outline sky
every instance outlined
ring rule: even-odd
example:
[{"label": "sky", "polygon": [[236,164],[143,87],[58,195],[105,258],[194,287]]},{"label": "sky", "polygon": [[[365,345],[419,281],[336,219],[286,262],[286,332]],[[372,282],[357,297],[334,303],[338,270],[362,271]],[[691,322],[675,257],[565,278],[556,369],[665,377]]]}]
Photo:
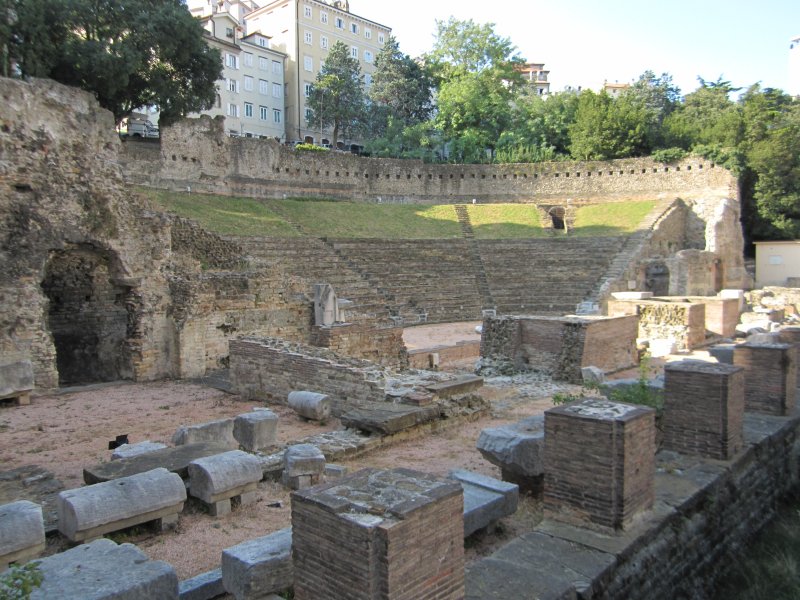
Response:
[{"label": "sky", "polygon": [[545,63],[550,72],[551,91],[561,91],[567,86],[600,89],[604,81],[624,83],[633,81],[646,70],[672,75],[673,81],[685,95],[698,87],[698,76],[715,82],[720,77],[739,87],[760,83],[762,87],[789,88],[789,47],[791,39],[800,36],[800,0],[669,0],[553,0],[546,2],[514,0],[407,0],[392,2],[385,0],[350,0],[350,12],[391,28],[403,52],[415,57],[431,49],[434,43],[435,21],[450,18],[495,24],[495,32],[510,39],[526,61]]}]

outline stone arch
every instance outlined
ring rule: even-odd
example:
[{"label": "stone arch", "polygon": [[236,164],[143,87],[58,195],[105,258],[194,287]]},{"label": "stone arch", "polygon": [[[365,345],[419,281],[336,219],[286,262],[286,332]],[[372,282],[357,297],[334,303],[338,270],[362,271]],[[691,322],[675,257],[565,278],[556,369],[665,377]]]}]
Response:
[{"label": "stone arch", "polygon": [[559,206],[555,206],[549,209],[548,214],[551,220],[552,225],[552,229],[557,230],[566,230],[566,211],[564,207]]},{"label": "stone arch", "polygon": [[116,281],[114,275],[120,271],[116,255],[87,244],[81,244],[61,250],[52,251],[45,266],[41,287],[48,302],[46,322],[55,346],[59,385],[68,385],[126,379],[132,379],[134,375],[130,351],[127,341],[135,322],[132,288]]}]

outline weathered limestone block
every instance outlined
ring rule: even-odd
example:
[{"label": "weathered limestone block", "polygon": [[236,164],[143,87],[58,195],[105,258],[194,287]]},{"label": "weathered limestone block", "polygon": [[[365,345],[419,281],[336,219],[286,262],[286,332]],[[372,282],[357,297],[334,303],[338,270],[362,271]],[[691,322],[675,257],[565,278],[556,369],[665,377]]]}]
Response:
[{"label": "weathered limestone block", "polygon": [[231,512],[231,498],[240,496],[242,505],[254,502],[258,482],[262,479],[262,471],[260,461],[254,456],[240,450],[234,450],[220,454],[195,460],[189,463],[189,494],[201,500],[210,507],[212,515],[220,516]]},{"label": "weathered limestone block", "polygon": [[722,460],[730,460],[743,446],[744,388],[744,373],[742,368],[731,365],[687,360],[665,364],[665,392],[664,411],[661,425],[663,432],[663,449],[686,454]]},{"label": "weathered limestone block", "polygon": [[519,486],[466,470],[456,469],[449,472],[449,478],[458,481],[462,486],[464,493],[464,536],[466,537],[477,531],[486,527],[502,518],[512,515],[516,512],[519,498]]},{"label": "weathered limestone block", "polygon": [[582,367],[581,371],[582,379],[584,383],[603,383],[605,380],[605,372],[601,369],[597,367],[593,366],[588,366],[586,367]]},{"label": "weathered limestone block", "polygon": [[221,569],[218,568],[179,582],[179,596],[180,600],[210,600],[226,594],[222,581],[222,576]]},{"label": "weathered limestone block", "polygon": [[162,527],[175,524],[186,499],[186,489],[181,477],[162,468],[106,482],[62,492],[57,497],[58,523],[59,531],[72,542],[91,540],[113,531],[154,520],[160,520]]},{"label": "weathered limestone block", "polygon": [[276,445],[277,441],[277,432],[278,416],[269,409],[259,409],[251,412],[239,415],[234,420],[233,434],[240,446],[249,452],[254,452],[266,449]]},{"label": "weathered limestone block", "polygon": [[204,442],[211,442],[222,443],[232,449],[238,449],[239,445],[238,441],[235,439],[233,431],[234,427],[234,419],[221,419],[200,424],[188,426],[180,426],[171,439],[175,446]]},{"label": "weathered limestone block", "polygon": [[288,405],[299,415],[307,419],[317,421],[324,421],[330,418],[331,410],[331,401],[328,395],[307,391],[294,391],[289,393],[288,398]]},{"label": "weathered limestone block", "polygon": [[350,410],[340,416],[341,424],[348,428],[388,435],[437,419],[440,415],[440,410],[436,405],[424,406],[418,406],[395,404],[384,402],[366,402],[362,406]]},{"label": "weathered limestone block", "polygon": [[39,555],[45,549],[45,535],[43,515],[41,506],[32,502],[22,500],[0,506],[0,571],[3,571],[10,563],[22,563]]},{"label": "weathered limestone block", "polygon": [[734,351],[736,344],[730,343],[723,343],[708,347],[708,351],[711,356],[716,359],[718,363],[730,364],[734,364]]},{"label": "weathered limestone block", "polygon": [[434,394],[434,399],[440,399],[449,398],[456,395],[466,394],[477,390],[483,386],[484,378],[479,376],[464,376],[458,378],[433,384],[426,386],[426,389]]},{"label": "weathered limestone block", "polygon": [[795,408],[797,392],[797,345],[775,343],[767,344],[759,344],[747,342],[736,346],[734,353],[734,364],[744,368],[745,410],[778,416],[786,416]]},{"label": "weathered limestone block", "polygon": [[655,449],[655,413],[653,409],[609,401],[603,398],[587,398],[582,400],[553,408],[545,412],[545,472],[544,505],[546,513],[551,518],[581,525],[594,525],[615,530],[628,528],[642,512],[650,509],[654,503]]},{"label": "weathered limestone block", "polygon": [[118,545],[109,539],[100,539],[42,559],[38,566],[44,578],[41,586],[32,591],[31,600],[124,600],[178,600],[178,579],[173,567],[165,562],[149,560],[145,554],[135,546],[129,543]]},{"label": "weathered limestone block", "polygon": [[503,479],[519,485],[522,490],[536,493],[540,492],[544,473],[544,449],[545,443],[543,415],[535,415],[507,425],[482,430],[477,443],[477,448],[485,459],[501,468]]},{"label": "weathered limestone block", "polygon": [[128,458],[167,448],[165,444],[158,442],[153,442],[146,440],[141,442],[130,444],[124,444],[115,448],[110,459],[114,460]]},{"label": "weathered limestone block", "polygon": [[25,405],[30,404],[30,393],[34,388],[34,379],[32,362],[28,360],[24,360],[3,365],[0,365],[0,399],[12,398],[16,398],[19,405]]},{"label": "weathered limestone block", "polygon": [[292,543],[292,528],[290,527],[259,538],[251,540],[223,550],[221,564],[223,587],[238,600],[261,600],[269,594],[282,591],[292,586],[293,578]]},{"label": "weathered limestone block", "polygon": [[284,453],[283,458],[284,469],[282,476],[283,484],[295,490],[311,486],[320,482],[325,469],[325,456],[319,448],[312,444],[297,444],[288,447]]},{"label": "weathered limestone block", "polygon": [[292,493],[294,596],[296,600],[367,600],[378,598],[389,600],[411,599],[452,600],[464,598],[463,490],[460,483],[407,469],[376,470],[365,469],[342,479]]}]

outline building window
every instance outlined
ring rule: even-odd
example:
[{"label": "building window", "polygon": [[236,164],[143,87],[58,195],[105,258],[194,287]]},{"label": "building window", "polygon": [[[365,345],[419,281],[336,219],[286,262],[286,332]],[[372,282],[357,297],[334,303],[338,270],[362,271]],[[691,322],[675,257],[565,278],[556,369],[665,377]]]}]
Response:
[{"label": "building window", "polygon": [[282,121],[281,110],[277,109],[273,109],[273,122],[279,125]]},{"label": "building window", "polygon": [[368,73],[367,72],[364,76],[364,78],[365,86],[369,87],[371,85],[372,81],[372,75]]},{"label": "building window", "polygon": [[312,8],[309,6],[304,6],[304,14],[305,18],[312,18]]},{"label": "building window", "polygon": [[227,29],[226,27],[226,37],[229,38],[234,38],[234,32],[233,28],[228,27]]},{"label": "building window", "polygon": [[278,75],[282,74],[282,62],[272,60],[272,71],[273,73]]},{"label": "building window", "polygon": [[240,92],[239,91],[239,84],[238,80],[231,79],[227,79],[227,87],[228,91],[236,93]]},{"label": "building window", "polygon": [[245,91],[253,91],[254,87],[254,82],[253,77],[249,76],[244,76],[244,87]]},{"label": "building window", "polygon": [[304,67],[305,71],[313,72],[313,61],[312,57],[308,56],[304,56]]},{"label": "building window", "polygon": [[305,44],[311,45],[313,42],[313,37],[311,32],[309,31],[305,31],[304,34],[304,40]]},{"label": "building window", "polygon": [[237,117],[239,116],[239,107],[238,105],[233,103],[229,103],[228,106],[227,112],[228,116]]},{"label": "building window", "polygon": [[371,51],[365,50],[364,53],[364,61],[367,63],[372,63],[373,61],[373,55]]},{"label": "building window", "polygon": [[259,80],[259,93],[263,95],[268,95],[269,91],[268,86],[268,82],[269,81],[261,79],[263,80]]},{"label": "building window", "polygon": [[335,27],[339,29],[344,29],[344,21],[341,17],[336,17],[335,20]]},{"label": "building window", "polygon": [[354,23],[351,23],[350,27],[351,31],[351,33],[356,34],[360,33],[359,32],[359,28],[358,24]]},{"label": "building window", "polygon": [[259,68],[262,70],[269,70],[269,61],[267,58],[263,57],[259,57]]},{"label": "building window", "polygon": [[262,37],[258,37],[257,39],[259,46],[264,47],[268,47],[268,41],[267,39]]},{"label": "building window", "polygon": [[357,47],[353,46],[351,46],[351,56],[356,59],[360,58],[359,57],[359,51]]},{"label": "building window", "polygon": [[253,104],[251,103],[247,103],[247,101],[244,105],[244,111],[245,117],[253,117]]},{"label": "building window", "polygon": [[306,82],[304,85],[304,96],[307,98],[311,95],[313,84],[311,83]]},{"label": "building window", "polygon": [[385,38],[383,33],[379,33],[378,38],[378,42],[381,44],[383,44],[385,40]]},{"label": "building window", "polygon": [[367,39],[371,39],[372,35],[371,29],[367,28],[365,28],[364,33],[365,38]]},{"label": "building window", "polygon": [[325,36],[321,36],[320,39],[320,47],[323,49],[328,49],[328,38]]},{"label": "building window", "polygon": [[260,120],[265,121],[268,119],[268,107],[264,106],[259,106],[259,108]]},{"label": "building window", "polygon": [[321,23],[326,24],[328,24],[328,13],[321,10],[320,15],[320,19]]},{"label": "building window", "polygon": [[272,93],[273,97],[277,98],[281,98],[282,96],[283,88],[280,84],[276,83],[273,83],[272,88]]},{"label": "building window", "polygon": [[253,65],[253,61],[254,57],[252,53],[249,53],[245,52],[244,55],[244,65],[248,67],[252,67]]},{"label": "building window", "polygon": [[239,61],[237,56],[226,52],[226,65],[228,68],[237,69],[239,68]]},{"label": "building window", "polygon": [[312,113],[311,109],[307,108],[305,110],[305,118],[307,123],[310,128],[311,125]]}]

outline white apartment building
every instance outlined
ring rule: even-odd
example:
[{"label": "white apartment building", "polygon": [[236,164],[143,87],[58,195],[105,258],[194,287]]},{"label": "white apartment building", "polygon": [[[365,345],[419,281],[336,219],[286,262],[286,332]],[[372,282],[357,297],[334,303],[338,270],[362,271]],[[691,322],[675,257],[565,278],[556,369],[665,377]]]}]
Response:
[{"label": "white apartment building", "polygon": [[206,42],[219,49],[223,59],[223,78],[218,82],[216,103],[212,108],[201,113],[215,117],[221,115],[225,117],[225,129],[230,135],[252,137],[271,137],[282,141],[286,141],[285,112],[285,82],[284,78],[286,55],[272,47],[268,37],[257,33],[245,36],[241,22],[230,12],[213,12],[200,18],[207,33]]},{"label": "white apartment building", "polygon": [[[331,47],[339,40],[349,47],[352,56],[358,60],[368,89],[375,69],[375,59],[391,32],[390,28],[349,12],[349,3],[345,0],[273,0],[248,13],[245,17],[245,26],[248,34],[258,32],[270,38],[273,46],[287,54],[285,78],[286,88],[286,132],[289,140],[329,143],[330,131],[323,131],[318,124],[309,122],[309,112],[305,101]],[[346,145],[357,144],[359,140],[344,140]]]},{"label": "white apartment building", "polygon": [[793,96],[800,97],[800,36],[797,36],[790,41],[789,58],[789,73],[787,94],[788,93]]}]

